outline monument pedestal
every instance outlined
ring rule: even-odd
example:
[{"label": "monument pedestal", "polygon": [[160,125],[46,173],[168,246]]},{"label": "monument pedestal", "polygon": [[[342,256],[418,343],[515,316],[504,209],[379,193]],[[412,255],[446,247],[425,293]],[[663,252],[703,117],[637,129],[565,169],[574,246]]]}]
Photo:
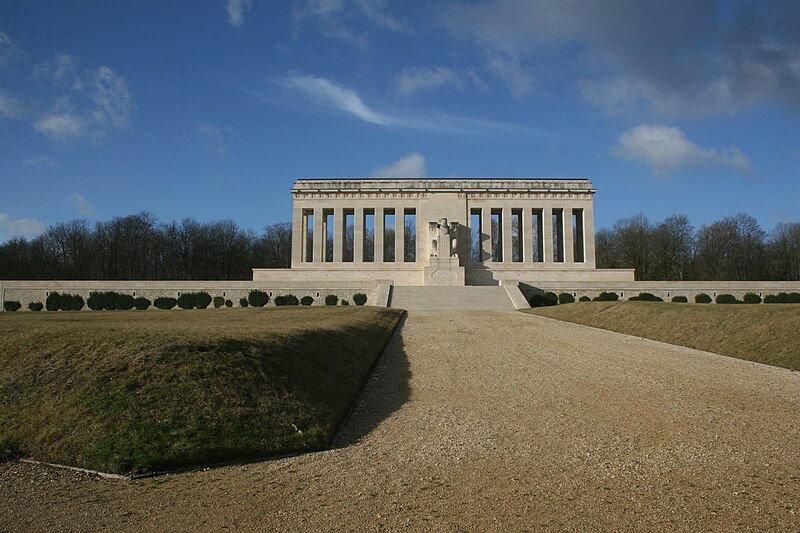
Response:
[{"label": "monument pedestal", "polygon": [[443,258],[435,257],[430,257],[428,266],[424,266],[424,285],[429,286],[465,286],[465,268],[459,265],[459,257],[453,257]]}]

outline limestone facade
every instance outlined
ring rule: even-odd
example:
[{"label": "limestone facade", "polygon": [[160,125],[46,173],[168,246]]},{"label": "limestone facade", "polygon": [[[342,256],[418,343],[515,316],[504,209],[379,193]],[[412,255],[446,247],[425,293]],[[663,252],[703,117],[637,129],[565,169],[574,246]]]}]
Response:
[{"label": "limestone facade", "polygon": [[[350,178],[346,179],[298,179],[293,187],[292,248],[292,269],[254,269],[254,281],[328,280],[367,281],[389,280],[395,285],[496,285],[505,280],[532,282],[571,280],[619,282],[633,280],[633,270],[599,270],[595,268],[593,199],[596,190],[588,179],[518,178],[423,178]],[[442,247],[441,240],[448,240],[446,249]]]}]

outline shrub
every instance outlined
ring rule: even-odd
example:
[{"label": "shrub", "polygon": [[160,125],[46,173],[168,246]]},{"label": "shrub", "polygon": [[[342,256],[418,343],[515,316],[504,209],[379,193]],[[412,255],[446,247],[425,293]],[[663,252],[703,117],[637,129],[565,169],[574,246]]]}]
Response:
[{"label": "shrub", "polygon": [[61,295],[57,292],[52,292],[46,297],[45,308],[49,311],[58,311],[60,307],[61,303]]},{"label": "shrub", "polygon": [[11,312],[15,312],[21,308],[21,303],[18,301],[5,301],[3,306],[5,310]]},{"label": "shrub", "polygon": [[733,304],[740,303],[740,301],[736,299],[734,295],[730,294],[720,294],[716,296],[715,302],[718,304]]},{"label": "shrub", "polygon": [[642,292],[637,296],[629,298],[629,300],[650,301],[659,302],[663,302],[663,299],[654,295],[651,293]]},{"label": "shrub", "polygon": [[229,299],[226,299],[224,303],[226,307],[230,308],[233,306],[233,302]]},{"label": "shrub", "polygon": [[348,306],[350,305],[348,300],[344,299],[341,300],[341,305],[344,306]]},{"label": "shrub", "polygon": [[531,307],[535,307],[552,306],[558,304],[558,298],[553,292],[547,292],[542,294],[534,294],[530,299],[530,303]]},{"label": "shrub", "polygon": [[602,292],[592,300],[596,301],[618,301],[619,297],[616,292]]},{"label": "shrub", "polygon": [[256,307],[264,307],[269,301],[269,296],[266,292],[258,290],[251,290],[247,300],[250,305]]},{"label": "shrub", "polygon": [[558,295],[558,300],[559,304],[563,304],[574,303],[575,299],[572,294],[564,292],[563,292]]},{"label": "shrub", "polygon": [[299,305],[299,301],[296,296],[290,294],[275,297],[274,302],[276,306],[282,306]]},{"label": "shrub", "polygon": [[325,304],[329,306],[333,306],[337,305],[339,299],[337,295],[330,294],[325,297]]},{"label": "shrub", "polygon": [[248,299],[246,298],[240,298],[239,304],[240,302],[240,307],[248,307]]},{"label": "shrub", "polygon": [[191,293],[182,293],[177,299],[177,305],[182,309],[194,309],[194,295]]},{"label": "shrub", "polygon": [[591,298],[588,296],[584,295],[585,296],[581,296],[579,299],[580,302],[587,302],[591,301]]},{"label": "shrub", "polygon": [[82,297],[78,295],[62,294],[59,299],[59,309],[63,311],[80,311],[84,306],[84,301]]},{"label": "shrub", "polygon": [[689,299],[685,296],[673,296],[671,300],[672,302],[681,303],[687,303]]},{"label": "shrub", "polygon": [[699,293],[701,294],[696,295],[694,299],[695,303],[707,304],[712,302],[711,298],[708,294],[704,293]]},{"label": "shrub", "polygon": [[134,307],[138,310],[147,310],[151,305],[151,301],[144,297],[137,297],[134,301]]},{"label": "shrub", "polygon": [[301,305],[306,306],[310,306],[313,304],[314,300],[312,296],[307,295],[307,296],[302,297],[300,300]]},{"label": "shrub", "polygon": [[87,305],[90,310],[97,311],[104,309],[104,302],[103,293],[97,292],[91,292],[87,300]]},{"label": "shrub", "polygon": [[177,299],[170,297],[160,297],[155,299],[154,304],[156,308],[164,310],[168,310],[174,308],[177,304]]},{"label": "shrub", "polygon": [[800,303],[800,293],[794,292],[788,294],[788,303]]},{"label": "shrub", "polygon": [[774,294],[767,295],[764,299],[764,303],[789,303],[789,293],[781,292],[776,295]]},{"label": "shrub", "polygon": [[114,305],[117,310],[130,310],[134,308],[135,303],[135,299],[132,295],[126,294],[111,293],[114,294]]},{"label": "shrub", "polygon": [[752,293],[747,293],[744,295],[743,302],[746,304],[760,304],[761,302],[761,298],[758,294]]},{"label": "shrub", "polygon": [[196,293],[192,293],[194,307],[198,309],[206,309],[212,302],[212,298],[207,292],[201,291]]},{"label": "shrub", "polygon": [[28,305],[29,310],[36,312],[41,311],[44,307],[44,305],[40,302],[30,302]]},{"label": "shrub", "polygon": [[225,305],[225,299],[222,297],[217,296],[213,298],[213,304],[215,308],[220,308]]},{"label": "shrub", "polygon": [[355,305],[360,306],[364,305],[367,301],[367,295],[362,293],[357,293],[353,295],[353,301]]}]

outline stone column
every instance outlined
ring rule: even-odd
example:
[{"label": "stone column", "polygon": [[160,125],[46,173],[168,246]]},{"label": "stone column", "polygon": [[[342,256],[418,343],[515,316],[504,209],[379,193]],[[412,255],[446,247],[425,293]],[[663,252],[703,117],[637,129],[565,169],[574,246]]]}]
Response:
[{"label": "stone column", "polygon": [[523,262],[528,263],[533,263],[533,236],[534,234],[532,222],[533,210],[529,207],[523,208],[520,223],[520,237],[522,241]]},{"label": "stone column", "polygon": [[333,262],[338,263],[343,262],[343,242],[345,237],[344,216],[344,212],[342,207],[334,207],[334,222],[333,237],[334,241],[333,246]]},{"label": "stone column", "polygon": [[511,208],[507,207],[503,207],[501,216],[502,220],[502,258],[504,263],[509,263],[513,262],[513,249]]},{"label": "stone column", "polygon": [[554,262],[553,230],[552,218],[553,214],[552,207],[547,206],[542,209],[543,256],[543,262],[550,263]]},{"label": "stone column", "polygon": [[584,259],[587,266],[594,268],[596,263],[595,256],[595,236],[593,210],[593,206],[590,204],[584,208],[583,214],[584,226]]},{"label": "stone column", "polygon": [[404,263],[404,208],[395,207],[395,263]]},{"label": "stone column", "polygon": [[430,241],[432,237],[429,234],[428,221],[423,219],[421,215],[421,210],[417,208],[415,217],[416,221],[416,264],[427,264],[430,253]]},{"label": "stone column", "polygon": [[374,227],[374,244],[375,248],[374,253],[374,263],[383,263],[384,257],[384,206],[375,206]]},{"label": "stone column", "polygon": [[564,250],[563,257],[565,263],[574,263],[573,225],[573,218],[572,207],[565,207],[562,212],[563,220],[562,224],[563,232],[563,238]]},{"label": "stone column", "polygon": [[313,262],[318,263],[324,262],[325,240],[323,218],[324,220],[324,212],[322,207],[314,207],[313,240]]},{"label": "stone column", "polygon": [[481,208],[481,240],[482,260],[485,262],[493,260],[491,252],[492,248],[491,237],[491,208],[484,205]]},{"label": "stone column", "polygon": [[356,207],[354,210],[354,228],[353,257],[353,261],[357,263],[363,263],[364,224],[364,207]]},{"label": "stone column", "polygon": [[292,268],[299,266],[302,261],[303,247],[303,232],[304,230],[302,209],[298,207],[293,207],[292,228],[292,253],[291,264]]}]

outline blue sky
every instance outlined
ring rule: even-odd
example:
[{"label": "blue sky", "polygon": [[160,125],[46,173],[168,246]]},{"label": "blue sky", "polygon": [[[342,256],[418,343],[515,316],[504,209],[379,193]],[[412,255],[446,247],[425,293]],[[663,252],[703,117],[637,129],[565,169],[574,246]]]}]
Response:
[{"label": "blue sky", "polygon": [[165,221],[192,216],[202,221],[229,218],[253,230],[290,218],[290,186],[297,177],[400,175],[404,176],[589,177],[596,186],[596,225],[607,228],[617,219],[643,213],[656,222],[673,213],[687,214],[696,226],[745,210],[769,229],[779,222],[797,222],[800,193],[800,2],[718,2],[699,0],[665,2],[496,0],[391,2],[380,0],[129,2],[10,0],[0,8],[0,242],[18,233],[32,238],[53,223],[81,217],[93,221],[149,210]]}]

